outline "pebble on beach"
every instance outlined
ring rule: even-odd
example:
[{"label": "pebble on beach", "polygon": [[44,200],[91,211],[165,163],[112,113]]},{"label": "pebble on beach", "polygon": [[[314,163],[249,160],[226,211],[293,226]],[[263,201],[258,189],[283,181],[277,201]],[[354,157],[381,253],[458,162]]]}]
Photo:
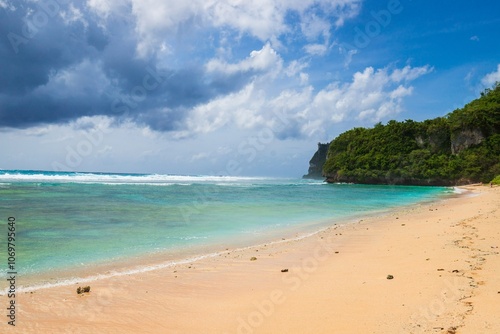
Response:
[{"label": "pebble on beach", "polygon": [[86,286],[84,287],[78,287],[77,290],[77,294],[88,293],[90,292],[90,286]]}]

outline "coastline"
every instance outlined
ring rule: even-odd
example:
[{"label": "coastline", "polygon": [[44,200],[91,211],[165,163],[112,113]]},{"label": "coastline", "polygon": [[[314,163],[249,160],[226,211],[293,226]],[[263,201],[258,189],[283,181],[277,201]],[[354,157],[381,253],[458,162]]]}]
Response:
[{"label": "coastline", "polygon": [[[295,241],[313,236],[331,227],[337,227],[358,222],[360,220],[374,218],[385,215],[393,211],[460,195],[460,190],[455,187],[448,187],[447,191],[426,199],[421,199],[417,202],[397,205],[359,213],[343,216],[318,219],[276,230],[272,229],[258,235],[240,236],[236,239],[221,239],[219,244],[193,245],[186,247],[116,258],[85,265],[68,267],[63,269],[55,269],[38,273],[23,273],[20,284],[16,290],[21,293],[56,287],[69,286],[78,283],[82,284],[119,276],[144,273],[160,269],[164,269],[222,255],[229,249],[233,252],[240,252],[245,250],[288,241]],[[0,297],[8,294],[7,282],[2,282],[0,286]]]},{"label": "coastline", "polygon": [[[479,195],[474,197],[458,196],[396,209],[382,215],[363,219],[355,223],[332,226],[305,238],[291,239],[218,253],[213,256],[151,271],[104,278],[87,283],[93,288],[89,294],[77,295],[75,287],[88,284],[54,287],[18,294],[18,325],[16,329],[24,333],[93,333],[97,328],[104,333],[199,333],[302,333],[306,332],[339,333],[361,332],[392,333],[446,332],[455,326],[457,333],[466,333],[468,328],[485,332],[483,326],[489,325],[493,332],[499,331],[500,325],[487,301],[498,302],[500,289],[498,277],[498,248],[475,250],[488,239],[493,247],[500,247],[500,235],[492,222],[499,219],[497,210],[500,188],[464,187]],[[2,296],[0,301],[6,305],[6,297]],[[393,275],[394,279],[388,280],[386,275]],[[258,260],[249,261],[254,255]],[[476,307],[483,312],[475,312]]]},{"label": "coastline", "polygon": [[[23,243],[18,250],[21,260],[16,267],[22,274],[18,285],[34,290],[38,285],[64,284],[76,279],[116,275],[116,271],[125,272],[163,263],[245,246],[256,245],[317,230],[325,226],[346,222],[357,216],[363,216],[401,206],[432,199],[441,194],[454,192],[451,188],[379,186],[359,185],[328,185],[324,182],[274,178],[221,177],[152,175],[141,176],[80,174],[70,175],[52,172],[13,171],[4,175],[13,182],[11,186],[2,188],[3,203],[7,213],[19,220]],[[5,294],[8,281],[0,282],[0,295]],[[104,180],[119,182],[120,186],[111,186]],[[8,268],[2,267],[0,273],[6,276]],[[153,182],[142,186],[145,180]]]}]

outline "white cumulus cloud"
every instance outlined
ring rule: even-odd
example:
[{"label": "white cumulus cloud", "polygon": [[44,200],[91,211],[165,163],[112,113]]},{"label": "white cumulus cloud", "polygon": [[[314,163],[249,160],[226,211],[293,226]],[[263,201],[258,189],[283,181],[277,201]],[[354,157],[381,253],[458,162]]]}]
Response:
[{"label": "white cumulus cloud", "polygon": [[219,59],[211,59],[206,65],[207,72],[221,72],[227,74],[233,74],[238,72],[257,71],[265,71],[274,68],[280,70],[282,62],[281,58],[268,42],[261,50],[255,50],[250,53],[250,56],[238,63],[231,64]]},{"label": "white cumulus cloud", "polygon": [[[431,69],[428,66],[412,68],[408,66],[404,68],[391,71],[386,68],[377,70],[371,67],[366,68],[363,72],[358,72],[354,74],[352,82],[348,83],[333,83],[318,93],[315,98],[310,109],[311,114],[317,114],[326,121],[332,123],[340,122],[348,118],[367,119],[378,121],[386,117],[395,115],[399,113],[403,110],[403,101],[404,97],[411,95],[413,90],[412,86],[406,86],[397,83],[411,81],[425,74],[429,73]],[[309,128],[309,132],[313,131]]]},{"label": "white cumulus cloud", "polygon": [[297,70],[292,78],[287,75],[291,67],[302,67],[295,63],[282,69],[282,77],[300,84],[293,88],[277,91],[271,89],[275,81],[264,80],[264,75],[259,76],[237,93],[217,98],[193,109],[187,124],[187,131],[193,133],[208,133],[224,127],[233,126],[242,129],[265,127],[273,129],[278,137],[305,137],[319,136],[337,123],[348,120],[363,120],[373,122],[394,116],[403,111],[403,100],[413,93],[413,88],[409,83],[433,70],[428,66],[416,67],[407,66],[399,69],[382,68],[377,70],[371,67],[354,74],[350,82],[333,82],[324,88],[317,91],[312,86],[307,84],[307,75]]},{"label": "white cumulus cloud", "polygon": [[[138,44],[138,56],[144,56],[156,52],[157,46],[162,44],[167,36],[172,37],[188,29],[195,31],[204,31],[208,29],[229,30],[236,32],[238,36],[247,35],[264,42],[272,41],[274,47],[281,44],[279,40],[284,34],[297,33],[294,29],[295,24],[301,24],[300,32],[309,40],[320,38],[328,40],[331,28],[343,25],[344,21],[357,15],[360,9],[361,0],[305,0],[301,1],[271,0],[244,1],[238,0],[194,0],[188,1],[166,0],[128,0],[132,8],[132,12],[136,23],[136,32],[140,40]],[[108,15],[117,2],[109,0],[89,0],[88,5],[96,12],[102,15]],[[287,21],[287,16],[292,12],[296,14],[298,22],[291,23]]]},{"label": "white cumulus cloud", "polygon": [[489,88],[493,86],[496,82],[500,82],[500,64],[499,64],[496,71],[488,74],[482,79],[482,84],[487,87]]}]

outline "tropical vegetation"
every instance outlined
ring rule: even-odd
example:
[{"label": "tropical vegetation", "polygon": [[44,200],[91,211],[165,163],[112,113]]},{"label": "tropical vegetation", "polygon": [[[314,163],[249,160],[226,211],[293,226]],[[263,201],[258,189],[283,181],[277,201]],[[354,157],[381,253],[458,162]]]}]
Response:
[{"label": "tropical vegetation", "polygon": [[341,134],[330,143],[326,161],[323,167],[323,175],[331,182],[353,182],[357,183],[442,185],[461,184],[480,182],[490,182],[496,175],[500,175],[500,84],[498,83],[491,89],[485,90],[479,98],[445,116],[421,122],[409,120],[399,122],[393,120],[384,125],[379,123],[372,128],[355,128]]}]

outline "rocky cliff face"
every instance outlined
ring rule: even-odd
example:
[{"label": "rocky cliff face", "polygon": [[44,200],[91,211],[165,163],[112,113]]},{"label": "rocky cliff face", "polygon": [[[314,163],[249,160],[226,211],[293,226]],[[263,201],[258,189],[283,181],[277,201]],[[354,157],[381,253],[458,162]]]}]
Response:
[{"label": "rocky cliff face", "polygon": [[421,149],[427,148],[432,152],[437,152],[450,153],[451,151],[450,138],[450,134],[446,132],[440,133],[435,133],[424,136],[420,135],[415,137],[416,145]]},{"label": "rocky cliff face", "polygon": [[466,149],[472,146],[478,145],[485,140],[483,133],[478,129],[464,129],[452,134],[451,143],[451,150],[453,154],[457,154]]},{"label": "rocky cliff face", "polygon": [[323,166],[326,160],[329,144],[318,143],[318,148],[317,150],[309,162],[308,174],[304,175],[303,178],[323,178]]}]

